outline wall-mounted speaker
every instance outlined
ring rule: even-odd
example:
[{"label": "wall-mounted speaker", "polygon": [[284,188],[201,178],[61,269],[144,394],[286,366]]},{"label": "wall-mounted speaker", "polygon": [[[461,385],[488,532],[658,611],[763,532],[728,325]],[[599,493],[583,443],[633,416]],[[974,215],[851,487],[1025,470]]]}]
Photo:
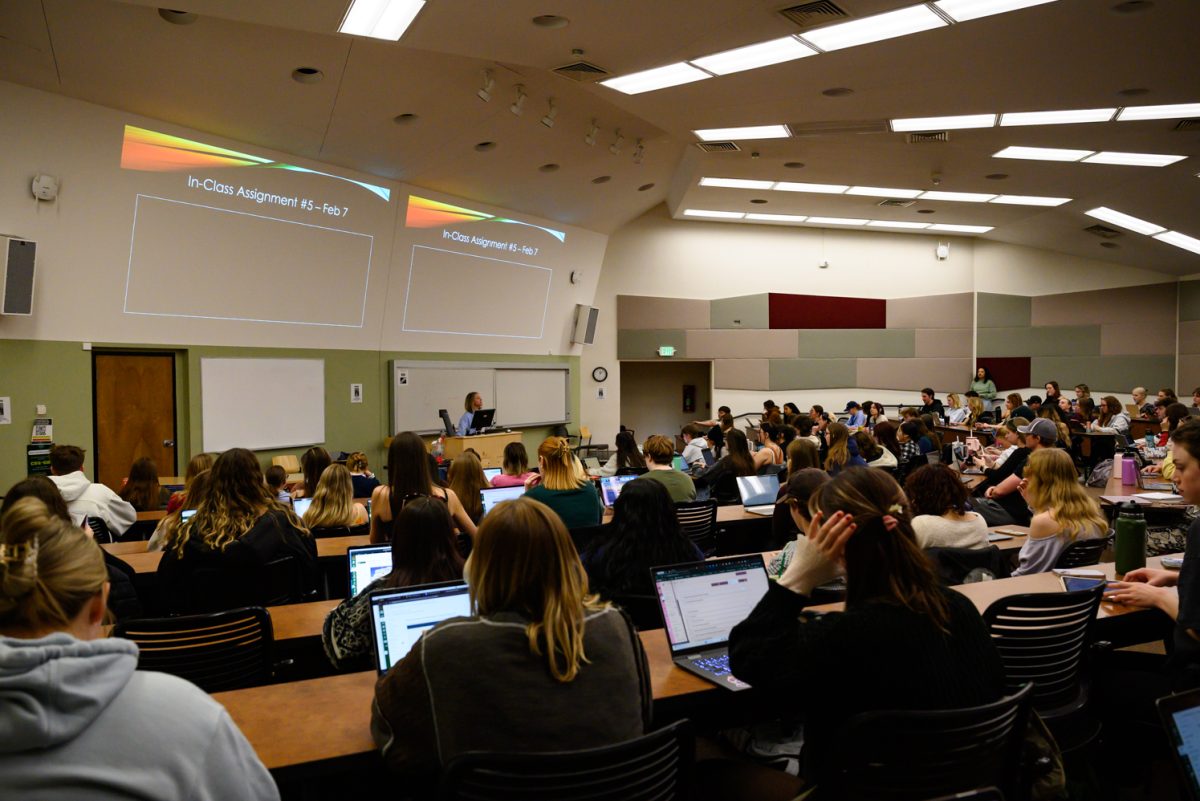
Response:
[{"label": "wall-mounted speaker", "polygon": [[0,237],[0,245],[3,249],[0,255],[4,262],[0,264],[0,314],[30,316],[32,312],[35,268],[36,242],[14,238]]},{"label": "wall-mounted speaker", "polygon": [[571,344],[584,344],[589,345],[594,343],[596,325],[598,314],[597,308],[581,304],[576,304],[573,330]]}]

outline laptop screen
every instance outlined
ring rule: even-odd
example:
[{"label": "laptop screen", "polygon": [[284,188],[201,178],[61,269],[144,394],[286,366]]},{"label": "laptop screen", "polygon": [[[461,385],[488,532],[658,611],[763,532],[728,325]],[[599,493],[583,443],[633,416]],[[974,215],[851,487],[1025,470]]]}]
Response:
[{"label": "laptop screen", "polygon": [[1158,699],[1157,704],[1172,745],[1175,759],[1183,775],[1188,799],[1200,799],[1200,691],[1193,690],[1175,695]]},{"label": "laptop screen", "polygon": [[710,466],[715,463],[716,460],[713,454],[711,449],[706,448],[701,451],[706,466]]},{"label": "laptop screen", "polygon": [[677,454],[673,459],[673,468],[678,471],[683,471],[687,469],[687,465],[686,465],[682,456]]},{"label": "laptop screen", "polygon": [[181,521],[185,521],[189,519],[197,513],[197,509],[186,509],[181,511],[180,518],[181,516]]},{"label": "laptop screen", "polygon": [[300,498],[293,500],[293,509],[296,515],[302,518],[314,500],[311,498]]},{"label": "laptop screen", "polygon": [[631,475],[617,476],[604,477],[600,478],[602,499],[606,508],[611,508],[619,495],[624,484],[637,478],[637,476]]},{"label": "laptop screen", "polygon": [[769,505],[773,505],[776,501],[780,486],[778,475],[767,475],[765,476],[741,476],[737,478],[737,484],[742,503],[745,507]]},{"label": "laptop screen", "polygon": [[747,617],[768,589],[769,583],[761,555],[744,556],[653,568],[652,573],[672,653],[726,643],[733,627]]},{"label": "laptop screen", "polygon": [[449,618],[470,615],[468,588],[464,582],[453,582],[372,593],[370,600],[372,627],[378,671],[382,674],[407,654],[422,634],[436,624]]},{"label": "laptop screen", "polygon": [[601,467],[600,460],[596,457],[587,457],[583,460],[586,470],[590,473],[594,475],[600,471]]},{"label": "laptop screen", "polygon": [[350,597],[354,597],[372,581],[391,572],[392,564],[392,553],[390,545],[377,545],[373,546],[352,546],[347,549],[349,572],[348,588]]},{"label": "laptop screen", "polygon": [[489,483],[503,472],[501,468],[484,468],[483,471],[485,477]]},{"label": "laptop screen", "polygon": [[506,500],[511,500],[520,497],[524,494],[525,490],[524,485],[518,485],[513,487],[509,487],[486,489],[481,490],[481,496],[483,511],[484,518],[496,504]]}]

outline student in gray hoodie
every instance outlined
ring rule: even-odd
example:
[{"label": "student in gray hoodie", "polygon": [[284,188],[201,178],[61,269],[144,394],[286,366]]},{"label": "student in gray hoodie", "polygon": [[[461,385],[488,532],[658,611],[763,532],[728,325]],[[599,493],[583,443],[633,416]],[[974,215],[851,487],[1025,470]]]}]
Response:
[{"label": "student in gray hoodie", "polygon": [[191,683],[169,675],[137,670],[137,645],[122,639],[103,639],[101,626],[109,585],[99,546],[81,530],[50,514],[40,499],[24,498],[7,509],[0,521],[0,778],[4,796],[32,801],[150,798],[164,800],[279,799],[275,783],[224,709]]}]

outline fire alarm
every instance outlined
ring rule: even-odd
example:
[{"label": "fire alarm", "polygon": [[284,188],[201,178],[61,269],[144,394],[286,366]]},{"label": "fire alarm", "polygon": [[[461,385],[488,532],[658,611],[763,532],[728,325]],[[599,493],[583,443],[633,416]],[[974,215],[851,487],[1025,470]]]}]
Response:
[{"label": "fire alarm", "polygon": [[31,187],[32,194],[39,200],[46,201],[52,201],[56,199],[59,188],[59,184],[58,179],[52,176],[43,174],[39,174],[33,179]]}]

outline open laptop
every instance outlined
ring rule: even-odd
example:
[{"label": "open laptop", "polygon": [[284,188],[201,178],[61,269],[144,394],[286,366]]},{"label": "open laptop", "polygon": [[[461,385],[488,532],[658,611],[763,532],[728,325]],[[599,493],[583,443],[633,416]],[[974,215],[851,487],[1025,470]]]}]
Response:
[{"label": "open laptop", "polygon": [[354,597],[371,582],[391,572],[392,566],[392,550],[390,544],[380,545],[354,546],[347,548],[347,555],[349,568],[348,589],[348,597]]},{"label": "open laptop", "polygon": [[583,463],[587,472],[591,475],[597,475],[602,467],[598,457],[584,457]]},{"label": "open laptop", "polygon": [[307,498],[299,498],[293,500],[293,510],[297,516],[303,518],[304,515],[313,502],[313,498],[309,497]]},{"label": "open laptop", "polygon": [[489,483],[503,472],[502,468],[484,468],[483,471],[485,477]]},{"label": "open laptop", "polygon": [[747,690],[749,685],[733,676],[728,669],[728,640],[732,628],[747,617],[768,589],[770,583],[760,554],[651,568],[651,572],[673,660],[680,667],[731,691]]},{"label": "open laptop", "polygon": [[494,420],[496,409],[482,409],[474,411],[471,423],[470,428],[478,432],[492,427]]},{"label": "open laptop", "polygon": [[701,452],[704,462],[704,467],[709,467],[717,461],[710,448],[704,448]]},{"label": "open laptop", "polygon": [[521,485],[511,487],[493,488],[480,490],[483,512],[483,516],[486,516],[494,506],[503,501],[515,499],[522,496],[525,492],[525,487]]},{"label": "open laptop", "polygon": [[675,455],[673,458],[673,469],[679,471],[686,471],[688,467],[681,455]]},{"label": "open laptop", "polygon": [[181,511],[180,516],[181,521],[185,521],[189,519],[197,513],[197,509],[185,509]]},{"label": "open laptop", "polygon": [[1143,490],[1161,492],[1176,493],[1176,488],[1173,482],[1163,479],[1159,476],[1149,476],[1144,474],[1138,469],[1137,476],[1138,487]]},{"label": "open laptop", "polygon": [[1171,745],[1172,755],[1180,771],[1187,798],[1193,801],[1200,801],[1200,689],[1194,689],[1186,692],[1158,699],[1156,704]]},{"label": "open laptop", "polygon": [[635,475],[626,475],[624,476],[609,476],[600,478],[602,500],[606,508],[612,508],[624,485],[638,477]]},{"label": "open laptop", "polygon": [[381,675],[405,656],[423,633],[441,621],[454,617],[467,617],[471,612],[467,585],[462,582],[447,582],[393,590],[379,590],[370,595],[371,622],[377,669]]},{"label": "open laptop", "polygon": [[776,501],[780,486],[778,474],[759,476],[739,476],[736,480],[743,507],[747,513],[768,516],[773,514]]}]

